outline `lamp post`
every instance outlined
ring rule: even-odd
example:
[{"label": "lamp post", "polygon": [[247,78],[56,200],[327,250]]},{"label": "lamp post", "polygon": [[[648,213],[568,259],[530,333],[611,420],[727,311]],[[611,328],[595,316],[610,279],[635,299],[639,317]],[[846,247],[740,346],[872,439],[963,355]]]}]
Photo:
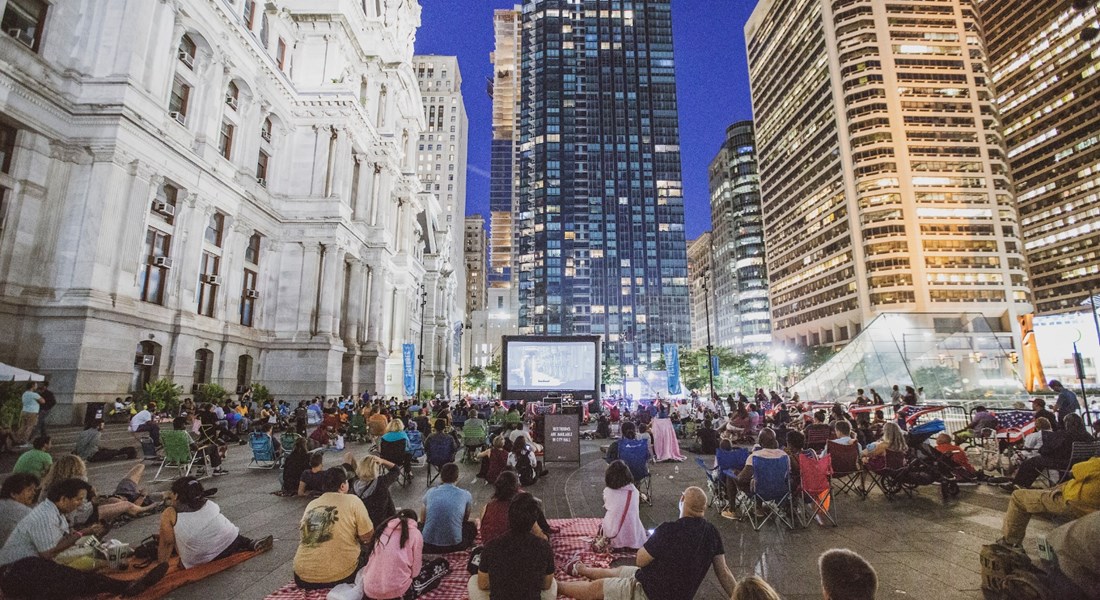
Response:
[{"label": "lamp post", "polygon": [[707,367],[710,395],[710,400],[715,402],[715,395],[713,367],[713,349],[710,324],[709,297],[707,282],[707,277],[709,276],[709,272],[703,274],[701,282],[704,298],[706,318],[706,329],[707,345],[706,347],[708,360]]},{"label": "lamp post", "polygon": [[421,310],[420,321],[421,327],[417,358],[418,360],[418,372],[416,390],[416,400],[419,401],[421,394],[421,384],[424,364],[423,361],[424,357],[423,350],[425,330],[425,316],[427,300],[427,289],[422,283],[420,287],[421,291]]}]

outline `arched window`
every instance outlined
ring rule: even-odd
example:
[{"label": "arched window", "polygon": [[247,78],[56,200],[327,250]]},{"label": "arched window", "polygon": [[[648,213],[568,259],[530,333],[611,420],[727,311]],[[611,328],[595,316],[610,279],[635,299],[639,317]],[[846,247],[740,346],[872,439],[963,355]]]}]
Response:
[{"label": "arched window", "polygon": [[131,392],[142,391],[146,384],[156,379],[158,374],[160,357],[160,345],[151,341],[144,341],[137,344],[135,354],[133,374],[131,384]]},{"label": "arched window", "polygon": [[196,351],[193,374],[193,381],[194,385],[202,385],[210,382],[212,372],[213,358],[213,352],[208,349],[203,348]]},{"label": "arched window", "polygon": [[197,45],[191,37],[186,34],[182,36],[178,50],[178,58],[184,65],[193,70],[197,51]]},{"label": "arched window", "polygon": [[236,394],[243,394],[251,384],[251,380],[253,361],[251,356],[246,354],[239,357],[238,362],[236,384]]},{"label": "arched window", "polygon": [[238,109],[240,93],[239,85],[232,81],[228,83],[225,99],[226,103],[229,108],[234,111]]}]

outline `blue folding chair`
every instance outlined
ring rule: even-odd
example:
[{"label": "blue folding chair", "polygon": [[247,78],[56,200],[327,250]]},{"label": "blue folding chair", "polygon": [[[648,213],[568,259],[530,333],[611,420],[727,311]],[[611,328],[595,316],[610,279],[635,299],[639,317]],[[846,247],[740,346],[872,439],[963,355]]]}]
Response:
[{"label": "blue folding chair", "polygon": [[752,457],[753,475],[753,484],[750,499],[759,506],[766,508],[765,516],[758,516],[755,510],[746,511],[754,530],[758,531],[770,520],[774,517],[777,525],[781,522],[789,528],[794,528],[790,487],[790,461],[787,455],[775,458],[765,458],[758,456]]},{"label": "blue folding chair", "polygon": [[714,507],[718,510],[724,510],[726,506],[725,492],[719,478],[720,474],[718,468],[709,467],[703,459],[695,457],[695,462],[704,473],[707,480],[707,484],[710,497],[708,505]]},{"label": "blue folding chair", "polygon": [[252,432],[249,438],[249,442],[253,456],[248,468],[263,469],[275,469],[279,464],[279,459],[276,455],[272,438],[268,435],[260,432]]},{"label": "blue folding chair", "polygon": [[648,462],[650,455],[648,441],[644,439],[640,440],[620,439],[618,446],[619,459],[626,463],[630,470],[641,495],[641,501],[652,507],[651,478],[648,468]]},{"label": "blue folding chair", "polygon": [[720,448],[716,450],[716,459],[719,472],[726,477],[736,478],[739,471],[744,468],[750,454],[748,449],[739,447],[727,451]]}]

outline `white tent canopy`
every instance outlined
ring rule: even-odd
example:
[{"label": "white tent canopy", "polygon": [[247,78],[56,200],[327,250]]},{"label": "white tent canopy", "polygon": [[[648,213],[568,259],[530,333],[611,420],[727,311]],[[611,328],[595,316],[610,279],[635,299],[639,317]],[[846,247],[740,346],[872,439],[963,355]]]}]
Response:
[{"label": "white tent canopy", "polygon": [[28,371],[2,363],[0,363],[0,381],[44,381],[45,377],[39,374]]}]

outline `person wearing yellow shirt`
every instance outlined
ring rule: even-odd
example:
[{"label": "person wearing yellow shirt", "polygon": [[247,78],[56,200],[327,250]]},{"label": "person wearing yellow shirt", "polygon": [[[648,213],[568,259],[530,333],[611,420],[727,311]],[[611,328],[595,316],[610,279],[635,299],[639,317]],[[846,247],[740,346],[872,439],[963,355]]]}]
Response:
[{"label": "person wearing yellow shirt", "polygon": [[1085,461],[1080,462],[1071,467],[1072,479],[1051,489],[1045,490],[1018,489],[1012,493],[1003,523],[1003,536],[997,543],[1022,551],[1022,544],[1031,516],[1039,514],[1058,515],[1079,518],[1100,509],[1100,457],[1095,457]]}]

